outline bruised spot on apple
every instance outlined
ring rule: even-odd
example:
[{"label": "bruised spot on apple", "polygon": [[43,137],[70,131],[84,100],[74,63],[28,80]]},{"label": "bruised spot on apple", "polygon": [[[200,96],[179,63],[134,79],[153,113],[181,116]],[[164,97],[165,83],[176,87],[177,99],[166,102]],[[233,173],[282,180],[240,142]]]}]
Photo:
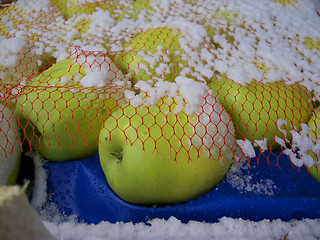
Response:
[{"label": "bruised spot on apple", "polygon": [[[69,59],[59,62],[43,72],[32,81],[31,85],[26,86],[18,98],[16,108],[16,115],[19,119],[19,123],[24,134],[24,141],[30,144],[33,150],[39,151],[46,159],[54,161],[63,161],[84,159],[97,153],[98,149],[98,133],[105,119],[110,116],[111,111],[115,110],[123,97],[122,91],[125,89],[125,85],[120,87],[113,84],[116,82],[128,81],[119,69],[114,66],[110,59],[109,61],[94,57],[90,60],[90,55],[84,61],[93,61],[91,65],[87,62],[81,63],[81,60]],[[104,87],[99,87],[87,85],[94,83],[99,84]],[[90,79],[84,80],[91,74]],[[101,68],[106,65],[108,69]]]},{"label": "bruised spot on apple", "polygon": [[[262,140],[267,139],[267,147],[276,150],[281,147],[275,140],[276,136],[282,139],[287,138],[290,142],[292,137],[289,131],[295,128],[300,131],[302,123],[307,123],[310,117],[312,109],[311,101],[312,97],[310,93],[302,86],[297,83],[293,84],[287,84],[283,81],[279,81],[270,83],[263,83],[254,81],[244,86],[233,81],[223,76],[221,80],[215,80],[209,85],[218,98],[219,102],[222,103],[225,108],[230,115],[235,125],[237,133],[236,132],[237,139],[246,139],[254,143],[255,140]],[[277,124],[279,119],[287,121],[285,127],[279,130]],[[286,136],[283,135],[282,130],[286,131]]]},{"label": "bruised spot on apple", "polygon": [[203,108],[206,112],[186,114],[183,110],[175,114],[176,104],[172,97],[163,97],[154,105],[134,107],[130,103],[114,112],[106,121],[99,135],[99,153],[101,165],[110,186],[118,196],[130,203],[145,205],[162,204],[173,204],[182,203],[206,193],[214,188],[225,176],[233,160],[234,154],[233,150],[235,143],[234,128],[229,116],[220,103],[216,102],[214,97],[208,98]]}]

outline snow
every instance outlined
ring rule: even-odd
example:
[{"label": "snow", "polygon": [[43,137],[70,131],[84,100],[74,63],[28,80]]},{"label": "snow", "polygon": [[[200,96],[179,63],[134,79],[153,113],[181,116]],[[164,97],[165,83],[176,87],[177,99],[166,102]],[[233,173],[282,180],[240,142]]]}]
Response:
[{"label": "snow", "polygon": [[[298,82],[314,93],[315,100],[320,100],[320,59],[319,48],[308,47],[305,43],[308,39],[319,40],[320,19],[319,14],[320,5],[319,0],[291,1],[285,6],[278,2],[267,0],[242,0],[214,1],[199,0],[195,1],[169,0],[150,1],[150,6],[139,11],[136,20],[129,17],[137,10],[132,7],[132,1],[118,0],[116,14],[100,9],[89,15],[81,14],[65,20],[57,8],[48,0],[18,0],[14,5],[17,9],[2,17],[1,22],[5,28],[0,28],[0,77],[5,80],[9,73],[21,84],[11,91],[16,95],[27,82],[22,73],[33,75],[43,54],[49,53],[60,61],[64,60],[73,55],[71,46],[78,46],[85,51],[96,51],[104,53],[106,49],[112,51],[121,51],[123,44],[139,33],[155,27],[172,27],[179,37],[179,44],[182,50],[175,53],[188,63],[177,76],[174,83],[159,81],[152,83],[140,81],[136,85],[143,93],[137,96],[132,90],[125,90],[125,97],[135,106],[155,104],[162,96],[178,97],[183,104],[176,111],[184,110],[189,114],[197,112],[197,108],[208,92],[205,83],[217,72],[243,85],[252,81],[271,82],[282,79],[289,84]],[[105,221],[93,226],[61,217],[62,222],[44,220],[45,224],[57,239],[229,239],[316,239],[320,237],[319,219],[284,222],[279,220],[255,222],[251,222],[240,219],[221,218],[219,223],[211,224],[196,222],[185,224],[172,217],[168,220],[156,219],[150,221],[150,225],[126,223],[111,224]],[[317,163],[307,154],[309,150],[319,154],[319,142],[307,135],[310,129],[302,124],[302,131],[292,130],[292,150],[286,146],[287,139],[276,139],[296,166],[311,166]],[[115,71],[116,67],[105,63],[111,61],[107,57],[91,59],[76,59],[89,64],[86,76],[79,80],[83,87],[103,87],[112,79],[125,79],[129,78]],[[172,71],[164,50],[160,45],[155,54],[141,52],[137,53],[154,68],[158,75]],[[35,208],[42,207],[46,197],[43,183],[46,175],[42,168],[39,155],[36,161],[39,172],[36,190],[45,194],[34,199],[32,203]],[[249,191],[263,191],[262,186],[272,187],[272,182],[266,180],[255,185],[237,178],[239,188]],[[249,141],[237,140],[244,154],[249,157],[255,157],[254,147]],[[267,150],[265,139],[254,143],[263,151]],[[96,0],[74,0],[75,5],[96,2]],[[213,27],[214,35],[210,37],[205,27]],[[127,6],[127,15],[119,17],[121,12]],[[286,123],[279,119],[277,123],[279,129]],[[67,83],[70,79],[63,77],[59,83]],[[123,82],[116,81],[112,84],[123,86]],[[149,70],[144,64],[140,64],[148,74]],[[202,122],[207,122],[206,115],[202,115]],[[296,159],[297,152],[304,157]],[[57,206],[48,206],[54,212]],[[24,72],[27,64],[29,72]],[[159,58],[164,60],[157,65]],[[22,55],[25,61],[20,63]],[[208,107],[207,112],[213,111]]]},{"label": "snow", "polygon": [[128,85],[129,80],[115,65],[108,57],[104,57],[85,55],[81,55],[75,59],[75,63],[85,67],[86,74],[80,79],[80,83],[83,87],[87,88],[94,87],[99,88],[113,84],[117,82],[123,82],[123,87],[126,83]]},{"label": "snow", "polygon": [[[32,206],[40,212],[40,216],[44,224],[51,234],[59,240],[116,240],[125,239],[130,240],[139,239],[166,239],[171,240],[190,239],[201,239],[205,240],[214,239],[241,240],[260,239],[281,240],[285,239],[292,240],[299,240],[304,239],[317,240],[320,236],[320,219],[308,219],[285,221],[279,219],[273,220],[250,221],[239,218],[221,217],[217,223],[210,223],[195,221],[190,221],[187,223],[183,223],[178,219],[174,217],[167,219],[156,218],[144,223],[120,222],[114,223],[103,221],[97,224],[89,224],[77,221],[75,216],[67,216],[59,211],[59,207],[47,200],[46,181],[47,175],[46,171],[43,167],[44,159],[37,153],[30,153],[29,156],[33,158],[35,163],[36,178],[34,196],[35,200],[31,202]],[[276,189],[272,180],[263,178],[256,181],[249,177],[243,179],[242,171],[250,168],[244,157],[239,163],[232,166],[227,176],[229,182],[238,190],[245,193],[250,192],[261,193],[272,197]]]},{"label": "snow", "polygon": [[251,158],[257,157],[256,156],[255,151],[252,144],[249,140],[245,139],[247,140],[237,140],[237,143],[241,148],[243,152],[246,156],[246,157]]},{"label": "snow", "polygon": [[[32,74],[34,69],[38,66],[37,57],[36,59],[35,55],[37,48],[30,43],[26,37],[22,36],[14,37],[10,38],[2,37],[0,34],[0,45],[2,46],[0,49],[0,78],[5,82],[13,84],[17,83],[30,74]],[[29,68],[25,67],[29,64]]]},{"label": "snow", "polygon": [[300,239],[316,240],[320,235],[320,227],[319,229],[320,220],[312,220],[308,219],[299,221],[284,222],[279,220],[263,220],[259,222],[252,222],[240,219],[235,219],[223,217],[218,223],[211,224],[192,221],[186,224],[180,222],[177,218],[172,217],[166,221],[162,219],[154,219],[149,222],[150,226],[141,223],[137,224],[127,223],[121,223],[111,224],[107,222],[102,222],[97,225],[89,225],[82,223],[69,222],[57,224],[45,222],[45,225],[53,235],[58,237],[58,239],[79,240],[85,240],[89,239],[94,240],[111,239],[125,239],[129,240],[133,239],[146,240],[152,239],[159,240],[165,239],[169,240],[188,239],[193,239],[206,240],[213,239],[242,240],[255,239],[260,240],[279,239],[302,240]]},{"label": "snow", "polygon": [[11,67],[17,64],[17,54],[22,51],[22,50],[25,46],[27,43],[25,38],[24,37],[20,37],[12,38],[8,39],[4,37],[0,37],[0,43],[1,45],[0,54],[2,57],[0,60],[0,65],[7,67]]}]

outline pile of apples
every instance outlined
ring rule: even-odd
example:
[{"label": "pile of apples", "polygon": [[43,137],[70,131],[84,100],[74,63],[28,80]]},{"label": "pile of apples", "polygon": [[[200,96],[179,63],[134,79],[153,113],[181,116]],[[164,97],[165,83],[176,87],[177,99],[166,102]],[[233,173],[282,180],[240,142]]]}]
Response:
[{"label": "pile of apples", "polygon": [[[50,161],[68,161],[84,159],[99,153],[101,165],[109,184],[116,194],[129,203],[150,205],[157,204],[173,204],[186,202],[210,191],[223,179],[235,158],[237,150],[237,140],[249,140],[253,145],[258,140],[266,140],[266,145],[269,151],[279,150],[280,146],[275,139],[291,139],[290,130],[295,129],[299,132],[302,123],[310,123],[313,132],[318,134],[316,125],[320,121],[315,114],[311,117],[313,110],[312,94],[297,83],[289,85],[282,81],[268,83],[252,82],[243,86],[218,73],[215,77],[204,82],[200,82],[192,76],[187,80],[204,91],[199,104],[194,111],[188,111],[186,107],[192,100],[177,90],[177,95],[163,95],[157,98],[153,104],[135,104],[134,97],[140,96],[142,101],[151,97],[139,88],[144,82],[154,87],[158,81],[176,84],[180,73],[189,64],[181,57],[184,53],[180,45],[181,35],[180,30],[166,27],[148,29],[138,34],[122,47],[127,50],[104,56],[80,54],[54,64],[34,78],[18,96],[15,106],[14,115],[6,115],[6,110],[2,110],[3,114],[0,124],[10,124],[12,129],[17,130],[19,124],[22,135],[19,142],[27,142],[31,150],[37,151]],[[138,54],[142,50],[155,55],[160,46],[169,58],[168,65],[169,74],[160,74]],[[22,149],[12,145],[11,150],[4,150],[3,153],[16,152],[6,157],[13,159],[11,169],[16,166]],[[279,119],[286,121],[283,129],[278,128],[277,123]],[[320,182],[320,175],[314,167],[311,172]],[[88,82],[87,75],[100,80],[96,82]],[[1,142],[1,146],[7,146],[9,141],[5,142]],[[163,64],[162,59],[153,65]],[[128,93],[133,94],[132,100],[128,98]]]}]

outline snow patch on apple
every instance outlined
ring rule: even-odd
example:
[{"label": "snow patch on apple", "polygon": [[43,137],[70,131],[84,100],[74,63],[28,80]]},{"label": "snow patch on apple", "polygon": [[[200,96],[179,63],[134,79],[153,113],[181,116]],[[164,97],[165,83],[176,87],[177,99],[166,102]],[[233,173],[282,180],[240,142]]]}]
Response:
[{"label": "snow patch on apple", "polygon": [[[36,55],[37,51],[39,47],[33,44],[25,37],[21,36],[10,38],[2,37],[0,34],[0,78],[3,82],[13,84],[18,84],[23,81],[27,80],[27,77],[37,72],[39,56]],[[0,95],[4,95],[1,92]]]},{"label": "snow patch on apple", "polygon": [[25,46],[27,45],[27,41],[25,37],[21,37],[7,38],[0,36],[0,43],[2,47],[0,49],[0,53],[2,57],[1,59],[0,57],[0,65],[7,67],[11,67],[16,65],[17,63],[17,54],[22,51]]},{"label": "snow patch on apple", "polygon": [[[75,59],[75,63],[85,67],[86,75],[79,81],[82,86],[87,88],[92,87],[100,88],[106,86],[114,85],[118,81],[129,84],[129,78],[124,75],[114,64],[108,57],[103,57],[87,55],[81,55]],[[119,83],[118,85],[124,85]]]},{"label": "snow patch on apple", "polygon": [[[183,111],[188,116],[188,120],[193,128],[194,133],[188,133],[191,137],[190,139],[186,139],[189,144],[189,147],[196,147],[198,150],[202,148],[210,151],[209,155],[214,156],[221,156],[221,152],[226,152],[225,158],[232,159],[234,154],[233,149],[235,145],[235,130],[229,115],[224,109],[222,105],[218,102],[207,85],[189,78],[178,76],[174,83],[163,81],[152,82],[138,81],[135,86],[141,92],[137,94],[130,90],[125,90],[125,97],[132,106],[139,108],[139,107],[155,105],[161,98],[165,102],[163,103],[169,106],[174,103],[175,107],[169,111],[177,115]],[[164,114],[169,114],[169,112],[164,112]]]},{"label": "snow patch on apple", "polygon": [[17,2],[18,8],[20,5],[22,9],[28,13],[34,13],[32,12],[42,11],[49,12],[49,6],[51,6],[51,4],[50,0],[40,0],[42,1],[34,0],[20,0]]},{"label": "snow patch on apple", "polygon": [[[156,52],[152,52],[142,47],[137,53],[142,59],[137,68],[132,67],[132,69],[137,75],[141,69],[148,75],[151,76],[154,81],[159,81],[159,77],[154,76],[150,71],[151,69],[159,76],[163,76],[166,74],[175,74],[177,70],[172,63],[178,60],[172,60],[172,54],[175,57],[179,56],[181,60],[177,62],[178,66],[183,69],[179,72],[179,76],[184,77],[190,76],[201,82],[205,82],[214,76],[213,66],[214,62],[214,55],[209,51],[210,47],[207,43],[210,41],[207,32],[203,26],[195,23],[181,19],[178,21],[167,21],[160,23],[150,25],[148,24],[142,28],[142,32],[147,32],[153,29],[171,29],[174,36],[176,36],[173,42],[178,45],[178,49],[174,51],[170,48],[162,46],[161,44],[156,47]],[[125,51],[129,51],[131,47],[126,47]],[[161,38],[164,36],[158,36]]]}]

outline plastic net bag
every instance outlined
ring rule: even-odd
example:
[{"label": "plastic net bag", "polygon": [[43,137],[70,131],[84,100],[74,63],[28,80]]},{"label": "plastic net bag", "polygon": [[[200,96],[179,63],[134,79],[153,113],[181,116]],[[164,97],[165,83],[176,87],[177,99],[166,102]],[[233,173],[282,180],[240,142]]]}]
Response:
[{"label": "plastic net bag", "polygon": [[[289,157],[293,165],[299,168],[305,165],[318,178],[317,168],[319,151],[318,126],[320,43],[319,28],[319,3],[315,1],[266,1],[262,4],[248,1],[237,4],[232,1],[73,1],[20,1],[2,2],[0,10],[0,53],[1,103],[12,112],[8,116],[3,113],[2,123],[12,120],[17,122],[9,127],[17,134],[0,146],[5,155],[15,151],[14,146],[18,143],[22,152],[37,151],[46,159],[52,161],[80,160],[93,156],[99,152],[101,165],[106,175],[116,174],[110,159],[117,164],[126,158],[151,159],[144,166],[156,161],[168,165],[158,166],[158,173],[172,165],[204,172],[201,177],[196,178],[195,171],[188,171],[182,179],[196,179],[204,187],[183,198],[170,200],[166,197],[152,195],[151,199],[141,194],[149,202],[175,202],[193,198],[211,189],[222,180],[233,162],[258,160],[281,152]],[[169,182],[176,181],[178,173],[174,171],[172,175],[155,177],[166,179],[162,185],[168,188]],[[127,197],[128,193],[117,193],[135,203],[146,203],[136,198]],[[169,195],[176,191],[177,186],[173,186]],[[116,188],[116,184],[109,180],[109,184]],[[190,184],[178,187],[190,188]],[[148,170],[142,168],[137,174]]]}]

